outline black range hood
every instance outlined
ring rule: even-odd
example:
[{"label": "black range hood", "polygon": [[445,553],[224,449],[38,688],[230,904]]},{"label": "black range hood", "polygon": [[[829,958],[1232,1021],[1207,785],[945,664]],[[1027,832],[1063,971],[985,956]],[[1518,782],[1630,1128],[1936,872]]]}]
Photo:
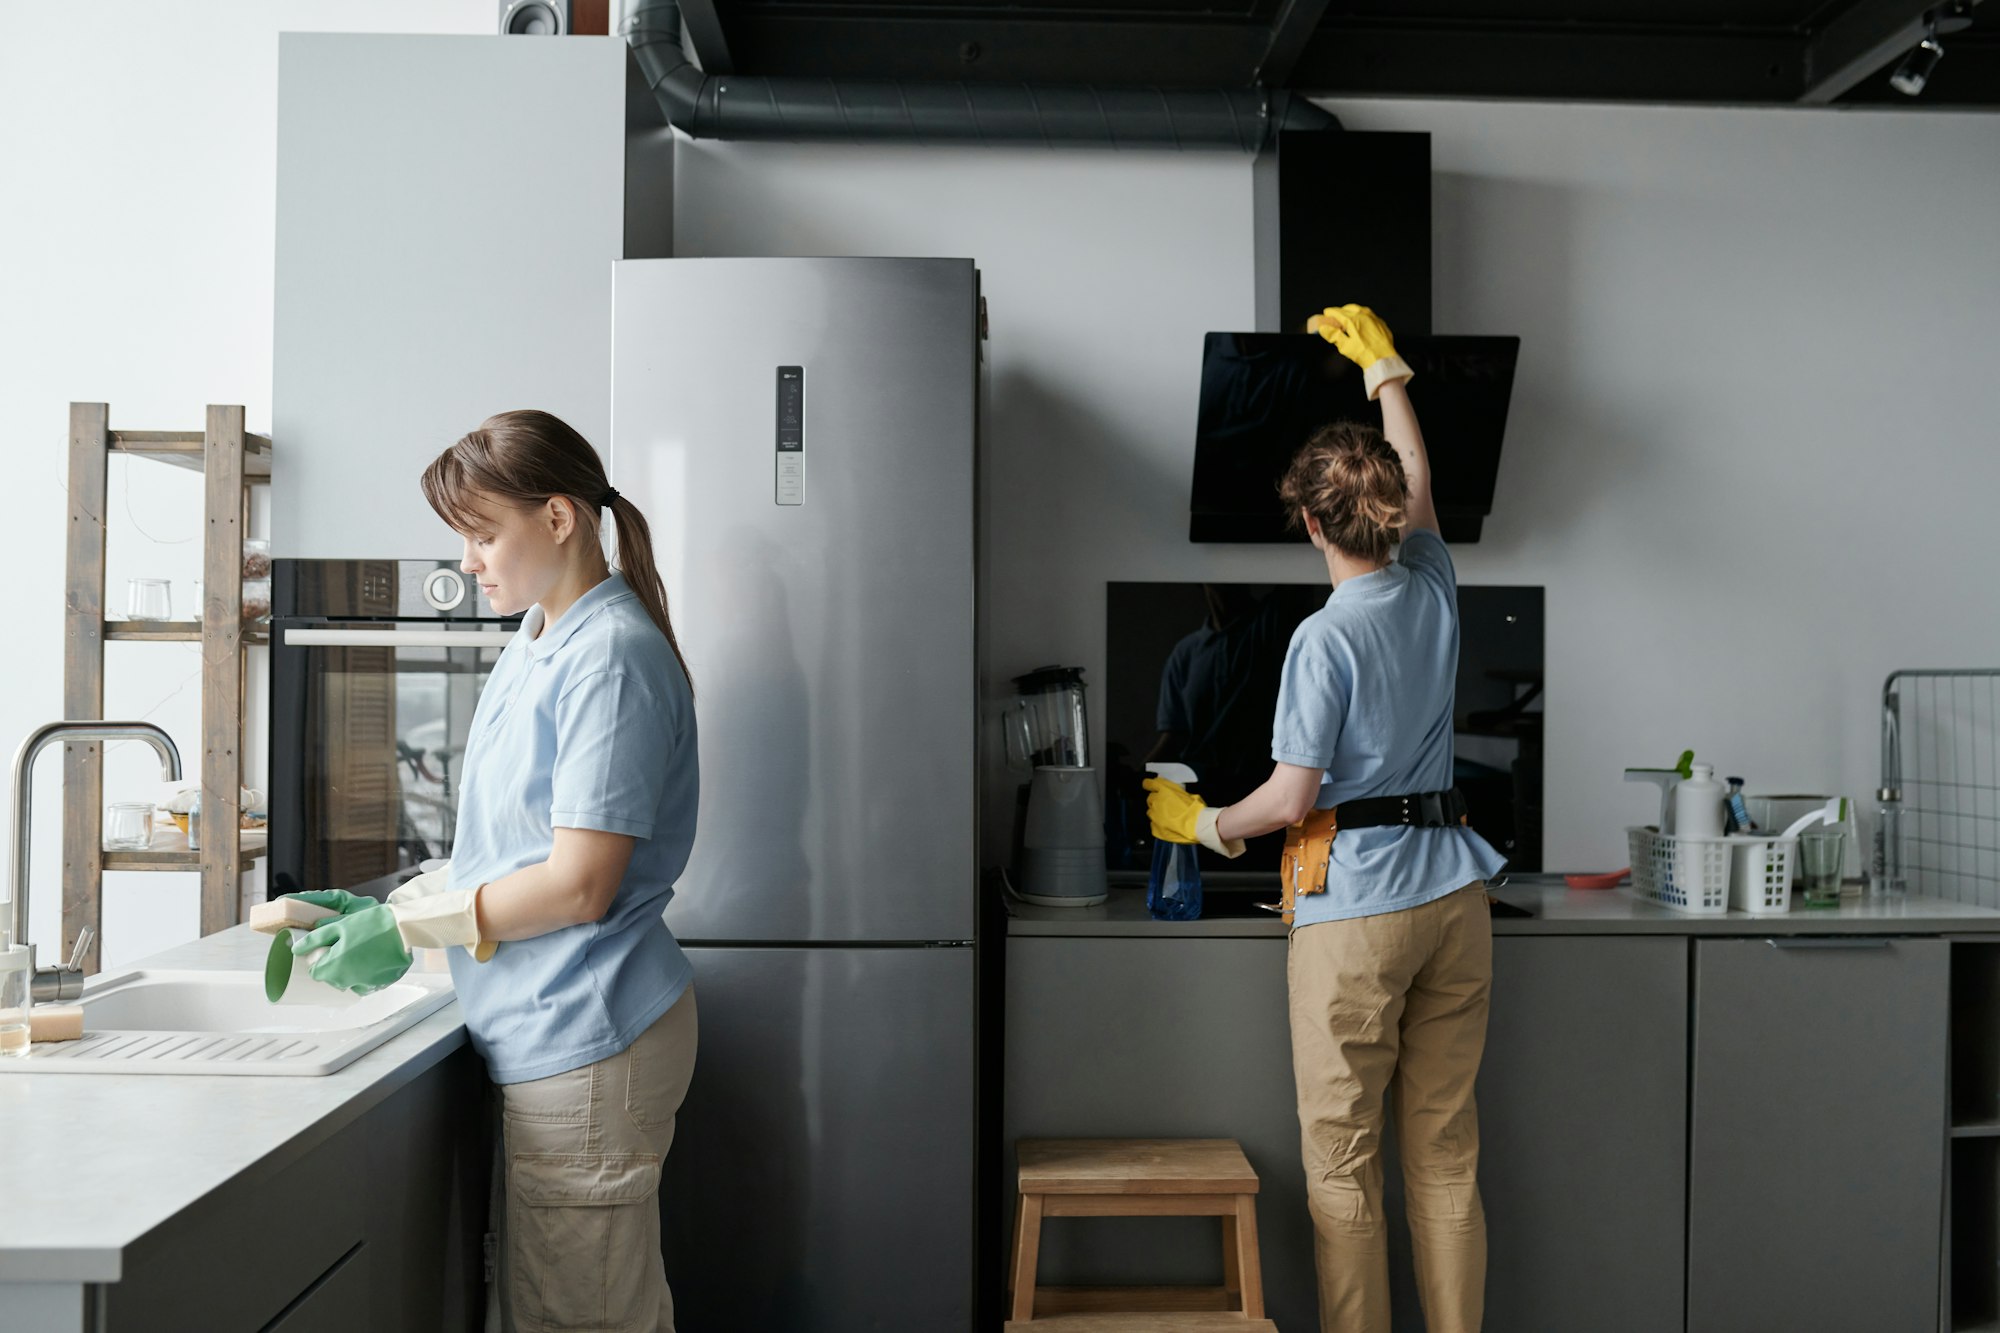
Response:
[{"label": "black range hood", "polygon": [[1275,487],[1296,450],[1318,426],[1345,418],[1380,426],[1379,408],[1367,400],[1358,370],[1320,337],[1301,332],[1308,317],[1331,303],[1350,300],[1370,305],[1391,325],[1401,354],[1416,373],[1409,386],[1433,464],[1433,491],[1446,541],[1475,542],[1491,507],[1519,347],[1517,336],[1434,336],[1431,327],[1429,134],[1327,130],[1282,132],[1254,166],[1258,333],[1210,332],[1205,340],[1190,516],[1191,541],[1282,543],[1304,539],[1288,529]]},{"label": "black range hood", "polygon": [[[1298,448],[1318,427],[1343,418],[1381,426],[1379,406],[1367,400],[1360,370],[1317,334],[1210,333],[1205,336],[1189,537],[1195,542],[1270,542],[1303,540],[1301,532],[1288,531],[1275,486]],[[1397,336],[1398,350],[1416,373],[1408,388],[1421,423],[1433,473],[1433,496],[1446,542],[1476,542],[1491,505],[1519,345],[1517,336]]]}]

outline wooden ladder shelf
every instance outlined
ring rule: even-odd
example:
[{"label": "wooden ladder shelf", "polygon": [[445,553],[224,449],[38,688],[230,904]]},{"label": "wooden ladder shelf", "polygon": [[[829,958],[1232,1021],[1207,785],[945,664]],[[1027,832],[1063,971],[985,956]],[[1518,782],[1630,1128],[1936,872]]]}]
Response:
[{"label": "wooden ladder shelf", "polygon": [[[208,405],[203,431],[113,431],[104,403],[71,403],[70,412],[63,717],[71,719],[103,718],[106,641],[194,642],[202,645],[201,850],[104,851],[102,847],[103,778],[101,742],[64,745],[63,883],[62,957],[67,957],[85,927],[101,939],[102,875],[105,870],[198,870],[200,874],[200,932],[206,936],[241,919],[242,873],[264,852],[261,835],[242,836],[239,807],[244,771],[245,648],[269,639],[268,634],[242,623],[244,539],[249,526],[250,488],[271,478],[271,440],[245,431],[242,405]],[[204,474],[203,602],[199,621],[108,622],[104,614],[108,461],[113,452],[148,459]],[[84,963],[87,974],[98,971],[98,948],[94,944]]]}]

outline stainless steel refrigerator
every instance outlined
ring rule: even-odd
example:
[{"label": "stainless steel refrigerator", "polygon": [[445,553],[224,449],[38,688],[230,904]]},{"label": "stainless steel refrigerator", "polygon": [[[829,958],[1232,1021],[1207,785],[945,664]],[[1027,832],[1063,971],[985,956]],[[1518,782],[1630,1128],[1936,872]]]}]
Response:
[{"label": "stainless steel refrigerator", "polygon": [[978,411],[978,278],[971,261],[928,259],[631,260],[615,264],[611,465],[613,483],[645,511],[695,687],[703,784],[696,847],[666,919],[694,961],[702,1026],[697,1069],[666,1169],[663,1244],[683,1330],[953,1330],[971,1327],[975,1299],[976,841],[975,461]]}]

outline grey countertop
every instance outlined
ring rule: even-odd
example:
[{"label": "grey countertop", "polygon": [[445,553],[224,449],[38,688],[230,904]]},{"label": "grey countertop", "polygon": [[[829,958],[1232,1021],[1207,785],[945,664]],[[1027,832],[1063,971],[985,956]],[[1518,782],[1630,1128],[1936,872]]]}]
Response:
[{"label": "grey countertop", "polygon": [[[1795,895],[1789,914],[1754,916],[1733,910],[1724,915],[1705,916],[1682,912],[1636,897],[1629,887],[1607,890],[1570,890],[1558,876],[1515,876],[1495,897],[1531,911],[1531,917],[1494,917],[1495,935],[1668,934],[1711,936],[1771,936],[1780,935],[2000,933],[2000,911],[1914,894],[1894,903],[1867,897],[1849,897],[1837,909],[1804,909]],[[1287,928],[1274,914],[1204,918],[1189,922],[1154,922],[1145,911],[1144,888],[1113,886],[1106,904],[1079,908],[1040,907],[1009,899],[1009,935],[1017,937],[1141,936],[1163,938],[1283,938]],[[1212,900],[1222,893],[1274,901],[1279,897],[1275,875],[1264,892],[1247,892],[1238,883],[1208,892]]]},{"label": "grey countertop", "polygon": [[[250,1172],[275,1174],[462,1046],[467,1038],[455,1000],[348,1066],[323,1077],[206,1077],[195,1075],[16,1075],[0,1078],[0,1260],[0,1281],[111,1283],[119,1279],[127,1249],[227,1182]],[[269,940],[241,925],[144,960],[147,967],[261,971]]]}]

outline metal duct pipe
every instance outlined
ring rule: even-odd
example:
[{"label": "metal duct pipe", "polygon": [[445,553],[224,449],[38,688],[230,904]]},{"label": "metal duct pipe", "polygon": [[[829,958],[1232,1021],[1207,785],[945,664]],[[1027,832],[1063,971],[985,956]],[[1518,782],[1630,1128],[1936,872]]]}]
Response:
[{"label": "metal duct pipe", "polygon": [[679,6],[671,0],[620,0],[616,30],[627,42],[670,123],[694,138],[1057,145],[1258,151],[1280,129],[1338,129],[1335,117],[1299,97],[1260,88],[1194,90],[957,82],[860,81],[705,74],[689,60],[682,46]]}]

